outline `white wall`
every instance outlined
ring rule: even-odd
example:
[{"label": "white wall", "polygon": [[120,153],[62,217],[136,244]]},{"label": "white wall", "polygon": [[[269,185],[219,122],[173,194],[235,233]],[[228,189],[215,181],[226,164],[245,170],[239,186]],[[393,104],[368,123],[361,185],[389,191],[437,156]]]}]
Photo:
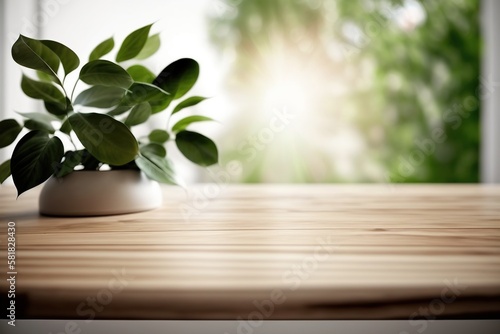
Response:
[{"label": "white wall", "polygon": [[482,101],[482,136],[481,159],[482,166],[481,171],[481,181],[487,183],[500,183],[500,57],[500,1],[494,0],[483,0],[482,5],[482,24],[484,40],[484,58],[482,66],[482,89],[484,95]]},{"label": "white wall", "polygon": [[[36,15],[37,4],[36,0],[25,0],[21,1],[9,0],[0,0],[0,20],[2,27],[0,31],[1,46],[0,51],[0,118],[19,118],[14,111],[33,111],[37,105],[36,101],[25,97],[20,88],[21,76],[21,68],[12,60],[11,53],[11,47],[20,34],[37,37],[39,25]],[[10,156],[12,148],[9,150],[3,148],[0,152],[0,162],[2,162]]]}]

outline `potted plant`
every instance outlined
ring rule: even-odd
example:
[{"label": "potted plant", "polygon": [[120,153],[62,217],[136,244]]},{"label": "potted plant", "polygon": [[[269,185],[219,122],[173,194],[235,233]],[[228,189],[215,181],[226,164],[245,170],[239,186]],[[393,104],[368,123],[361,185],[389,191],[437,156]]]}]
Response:
[{"label": "potted plant", "polygon": [[[15,146],[11,158],[0,165],[0,182],[3,183],[11,174],[19,195],[49,179],[40,193],[40,213],[54,215],[96,215],[135,212],[154,208],[161,203],[161,194],[157,183],[180,184],[171,162],[168,158],[165,146],[168,141],[175,141],[176,146],[185,157],[198,165],[208,166],[218,162],[217,147],[212,140],[199,133],[187,130],[191,123],[212,120],[207,116],[194,115],[183,118],[172,125],[160,125],[146,136],[134,136],[134,128],[158,113],[168,113],[168,118],[204,100],[200,95],[183,98],[196,82],[199,74],[199,65],[195,60],[187,58],[180,59],[168,65],[157,76],[140,63],[123,68],[123,62],[144,59],[152,55],[160,48],[159,34],[150,34],[151,24],[131,32],[123,41],[113,61],[104,59],[114,48],[114,39],[110,38],[97,45],[81,68],[76,82],[68,90],[67,75],[80,67],[80,59],[70,48],[56,41],[33,39],[20,35],[12,47],[12,57],[19,65],[35,71],[37,79],[23,74],[21,84],[22,91],[29,97],[43,101],[46,112],[22,112],[23,123],[15,119],[5,119],[0,122],[0,148],[12,145],[20,134],[25,133]],[[74,97],[76,84],[89,86]],[[102,113],[89,111],[89,107],[102,109]],[[169,108],[174,100],[180,100],[173,108]]]}]

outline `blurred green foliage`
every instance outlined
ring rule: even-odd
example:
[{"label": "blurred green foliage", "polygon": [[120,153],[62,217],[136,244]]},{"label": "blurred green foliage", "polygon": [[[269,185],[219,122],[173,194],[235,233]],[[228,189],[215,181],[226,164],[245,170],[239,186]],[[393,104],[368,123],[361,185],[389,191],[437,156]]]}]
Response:
[{"label": "blurred green foliage", "polygon": [[[248,88],[267,70],[265,60],[274,49],[278,40],[289,49],[299,61],[310,63],[306,68],[319,69],[327,79],[321,86],[308,89],[322,91],[317,100],[321,107],[314,108],[325,125],[348,124],[357,130],[363,142],[363,152],[357,156],[350,157],[352,173],[347,177],[337,171],[335,156],[332,162],[328,149],[321,149],[318,144],[300,145],[301,137],[283,144],[290,151],[281,158],[293,155],[293,162],[286,165],[293,172],[279,181],[294,182],[477,182],[479,178],[479,125],[481,93],[488,89],[480,81],[481,40],[479,22],[479,1],[464,0],[442,1],[423,1],[309,0],[226,0],[222,9],[211,20],[213,24],[212,38],[221,49],[234,51],[234,62],[229,74],[231,86],[240,95],[253,94]],[[242,181],[251,182],[275,181],[266,175],[266,171],[274,168],[269,150],[265,148],[255,159],[243,164],[246,169]],[[252,127],[248,118],[242,117],[241,126],[232,137],[233,141],[243,140],[242,129]],[[341,94],[331,93],[331,89],[321,89],[333,82],[347,89]],[[235,148],[231,151],[226,148],[226,160],[239,158],[240,152]],[[246,103],[238,112],[249,114],[253,106]],[[367,170],[366,165],[376,165],[375,172]],[[328,131],[325,131],[324,142],[328,146]]]}]

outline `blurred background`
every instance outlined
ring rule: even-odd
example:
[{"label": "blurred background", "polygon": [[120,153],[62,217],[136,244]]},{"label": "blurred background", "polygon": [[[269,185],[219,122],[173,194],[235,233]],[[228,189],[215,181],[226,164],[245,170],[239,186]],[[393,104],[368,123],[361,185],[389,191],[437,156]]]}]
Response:
[{"label": "blurred background", "polygon": [[[145,62],[156,74],[172,61],[184,57],[195,58],[201,65],[201,74],[193,94],[212,97],[193,108],[193,112],[216,118],[218,123],[198,123],[192,128],[215,139],[221,154],[220,164],[207,170],[195,167],[171,149],[169,153],[180,167],[181,173],[191,182],[209,182],[224,174],[229,182],[284,182],[288,183],[347,182],[499,182],[499,115],[493,111],[499,97],[500,70],[486,47],[494,38],[494,9],[500,9],[494,1],[453,0],[448,1],[302,0],[195,0],[185,1],[145,0],[141,1],[95,0],[2,0],[2,62],[1,117],[15,117],[14,111],[31,112],[42,108],[37,102],[24,97],[20,89],[21,68],[10,59],[10,48],[20,32],[30,37],[58,40],[85,57],[101,41],[113,35],[119,44],[128,33],[154,21],[153,32],[161,32],[162,46],[158,53]],[[161,121],[153,117],[148,125],[152,128]]]}]

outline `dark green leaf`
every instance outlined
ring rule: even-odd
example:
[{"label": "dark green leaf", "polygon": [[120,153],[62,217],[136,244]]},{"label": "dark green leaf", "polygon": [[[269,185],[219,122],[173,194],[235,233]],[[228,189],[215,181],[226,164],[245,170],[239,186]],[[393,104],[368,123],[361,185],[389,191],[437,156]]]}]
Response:
[{"label": "dark green leaf", "polygon": [[125,113],[131,109],[133,107],[126,105],[120,105],[115,108],[107,112],[108,115],[113,116],[117,116]]},{"label": "dark green leaf", "polygon": [[164,146],[160,144],[156,143],[150,143],[140,147],[140,151],[142,155],[148,156],[152,154],[153,155],[161,157],[165,157],[166,155],[166,150]]},{"label": "dark green leaf", "polygon": [[146,83],[139,83],[135,82],[130,86],[126,95],[124,99],[123,103],[127,105],[135,105],[144,102],[150,102],[152,103],[165,100],[170,98],[169,94],[158,87],[154,85]]},{"label": "dark green leaf", "polygon": [[49,40],[42,40],[41,42],[50,49],[57,55],[61,62],[64,69],[65,75],[67,75],[78,67],[80,63],[80,61],[76,53],[66,46],[58,42]]},{"label": "dark green leaf", "polygon": [[24,126],[26,128],[30,130],[38,130],[53,134],[55,131],[54,127],[49,123],[42,122],[37,120],[29,119],[25,121]]},{"label": "dark green leaf", "polygon": [[86,150],[83,150],[82,162],[81,162],[84,167],[84,170],[98,170],[102,163],[93,156]]},{"label": "dark green leaf", "polygon": [[199,65],[195,60],[188,58],[184,58],[176,61],[167,66],[158,76],[153,82],[153,84],[163,89],[172,95],[174,99],[178,99],[188,92],[193,86],[197,80],[199,73]]},{"label": "dark green leaf", "polygon": [[23,74],[21,83],[21,87],[23,91],[26,95],[35,99],[41,99],[48,102],[57,104],[61,106],[66,106],[66,101],[65,97],[61,91],[52,84],[47,82],[38,81],[31,79]]},{"label": "dark green leaf", "polygon": [[10,164],[10,159],[0,165],[0,184],[4,184],[2,183],[11,175]]},{"label": "dark green leaf", "polygon": [[192,96],[181,102],[175,107],[172,113],[173,114],[174,114],[185,108],[196,105],[206,99],[208,99],[207,98],[199,96]]},{"label": "dark green leaf", "polygon": [[138,29],[133,32],[126,37],[121,46],[118,52],[116,57],[116,61],[119,62],[125,61],[133,58],[138,55],[145,45],[148,39],[148,35],[152,24],[146,26]]},{"label": "dark green leaf", "polygon": [[53,173],[63,157],[64,151],[63,145],[59,138],[55,137],[50,138],[46,132],[38,131],[31,131],[21,139],[16,146],[12,155],[11,164],[11,168],[13,179],[19,195],[28,190],[40,184],[49,178]]},{"label": "dark green leaf", "polygon": [[39,40],[32,39],[22,35],[21,34],[14,44],[11,51],[12,52],[12,56],[15,62],[30,69],[39,70],[57,78],[57,72],[59,67],[60,61],[56,54]]},{"label": "dark green leaf", "polygon": [[58,165],[54,174],[54,176],[58,177],[59,178],[67,175],[73,172],[74,168],[80,164],[81,164],[84,150],[80,150],[78,151],[69,151],[65,153],[63,162]]},{"label": "dark green leaf", "polygon": [[195,122],[209,121],[213,121],[213,119],[205,116],[189,116],[185,118],[178,121],[172,128],[172,132],[178,132],[183,130],[187,128],[186,127]]},{"label": "dark green leaf", "polygon": [[103,163],[115,165],[122,165],[131,161],[135,158],[139,151],[137,142],[134,136],[124,124],[107,115],[95,113],[75,113],[69,117],[72,128],[83,145],[92,155]]},{"label": "dark green leaf", "polygon": [[109,108],[117,105],[121,100],[124,96],[126,91],[122,88],[118,87],[96,85],[80,93],[76,98],[74,104],[100,108]]},{"label": "dark green leaf", "polygon": [[146,156],[140,156],[135,159],[137,165],[149,178],[157,181],[163,183],[176,185],[180,185],[181,183],[176,176],[175,172],[170,162],[167,158],[163,158],[153,155]]},{"label": "dark green leaf", "polygon": [[133,65],[127,69],[127,71],[135,82],[139,82],[152,83],[155,78],[155,76],[150,70],[145,67],[141,65]]},{"label": "dark green leaf", "polygon": [[12,119],[7,119],[0,121],[0,148],[6,147],[7,146],[13,143],[21,131],[22,127],[16,120]]},{"label": "dark green leaf", "polygon": [[131,111],[126,119],[124,123],[129,126],[132,126],[144,123],[150,117],[151,113],[151,108],[149,104],[150,103],[144,102],[135,106]]},{"label": "dark green leaf", "polygon": [[165,143],[169,138],[170,137],[168,132],[164,130],[156,129],[150,133],[148,137],[151,142],[161,143]]},{"label": "dark green leaf", "polygon": [[184,131],[180,131],[176,136],[175,142],[179,150],[186,158],[195,163],[202,166],[209,166],[218,162],[218,152],[215,143],[210,139],[196,132]]},{"label": "dark green leaf", "polygon": [[91,85],[116,86],[117,87],[127,88],[131,85],[133,81],[127,71],[118,65],[109,61],[98,59],[100,60],[95,60],[88,63],[83,67],[80,73],[80,79],[84,82]]},{"label": "dark green leaf", "polygon": [[159,50],[161,44],[159,34],[155,34],[150,36],[149,36],[143,48],[140,52],[135,58],[140,59],[145,59],[151,56]]},{"label": "dark green leaf", "polygon": [[66,103],[64,104],[45,101],[44,100],[44,105],[47,111],[52,114],[61,117],[66,116],[69,112],[73,111],[73,107],[70,100],[66,97]]},{"label": "dark green leaf", "polygon": [[173,99],[171,95],[168,96],[168,97],[162,100],[156,101],[150,101],[150,104],[152,109],[152,113],[155,114],[160,112],[166,109],[170,104]]},{"label": "dark green leaf", "polygon": [[62,124],[58,131],[60,131],[64,133],[69,135],[72,130],[71,125],[68,119],[66,119]]},{"label": "dark green leaf", "polygon": [[138,166],[136,164],[135,160],[123,165],[117,166],[113,165],[109,165],[109,167],[113,170],[139,170]]},{"label": "dark green leaf", "polygon": [[89,57],[89,62],[100,58],[107,54],[113,49],[114,45],[114,41],[113,37],[111,37],[102,42],[94,48]]}]

